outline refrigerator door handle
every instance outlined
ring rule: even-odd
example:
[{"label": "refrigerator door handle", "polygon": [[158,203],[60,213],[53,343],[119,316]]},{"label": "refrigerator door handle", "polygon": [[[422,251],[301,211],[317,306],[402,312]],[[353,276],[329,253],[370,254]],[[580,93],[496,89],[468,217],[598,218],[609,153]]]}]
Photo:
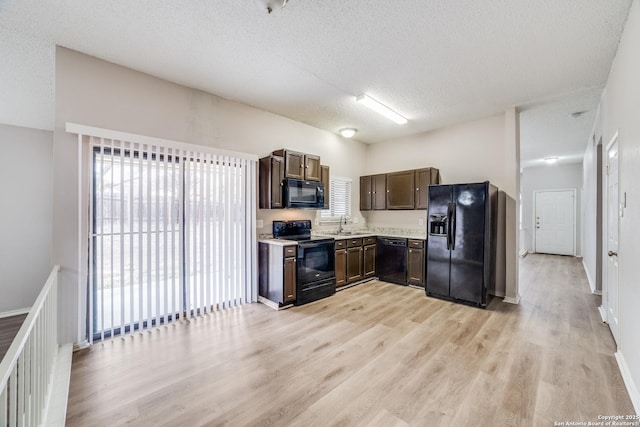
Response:
[{"label": "refrigerator door handle", "polygon": [[450,235],[449,242],[450,250],[455,250],[456,223],[456,207],[455,203],[449,203],[449,237]]},{"label": "refrigerator door handle", "polygon": [[446,235],[447,239],[447,250],[451,250],[452,248],[452,237],[451,233],[452,225],[452,203],[448,203],[447,210],[447,220],[448,222],[447,227],[447,231]]}]

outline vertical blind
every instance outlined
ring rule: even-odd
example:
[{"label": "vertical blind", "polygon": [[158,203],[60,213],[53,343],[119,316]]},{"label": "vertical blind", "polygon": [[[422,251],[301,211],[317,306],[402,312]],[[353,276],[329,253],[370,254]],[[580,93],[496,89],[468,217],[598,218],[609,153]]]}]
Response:
[{"label": "vertical blind", "polygon": [[89,338],[93,340],[146,328],[180,318],[194,316],[257,300],[252,262],[255,248],[255,160],[174,147],[94,137],[90,137],[92,154],[91,241],[89,250],[90,268]]},{"label": "vertical blind", "polygon": [[339,221],[341,217],[350,218],[351,212],[351,188],[352,180],[344,178],[332,177],[330,179],[329,204],[329,209],[321,210],[321,220],[330,221]]}]

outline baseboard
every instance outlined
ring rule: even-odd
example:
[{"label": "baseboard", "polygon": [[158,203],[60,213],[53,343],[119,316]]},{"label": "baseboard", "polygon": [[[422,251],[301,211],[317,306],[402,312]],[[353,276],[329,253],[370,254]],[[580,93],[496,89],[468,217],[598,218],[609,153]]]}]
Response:
[{"label": "baseboard", "polygon": [[592,293],[596,293],[596,288],[595,283],[592,279],[590,275],[589,271],[584,261],[584,259],[582,259],[582,262],[583,268],[585,272],[589,286]]},{"label": "baseboard", "polygon": [[29,310],[30,312],[30,307],[26,308],[25,308],[4,312],[0,313],[0,318],[4,318],[11,317],[19,315],[28,314]]},{"label": "baseboard", "polygon": [[85,349],[90,347],[92,345],[86,340],[81,341],[83,342],[73,344],[73,348],[72,351],[74,352]]},{"label": "baseboard", "polygon": [[603,322],[603,323],[607,323],[606,318],[606,312],[603,306],[601,304],[598,308],[598,310],[600,314],[601,318]]},{"label": "baseboard", "polygon": [[519,304],[520,300],[520,296],[518,295],[515,297],[510,297],[506,296],[503,300],[503,302],[513,304]]},{"label": "baseboard", "polygon": [[526,250],[521,251],[519,254],[520,257],[523,258],[527,256],[529,252],[525,249]]},{"label": "baseboard", "polygon": [[[365,279],[342,286],[336,289],[336,292],[342,291],[358,285],[376,280],[379,280],[379,278],[375,276],[374,277],[370,277]],[[424,290],[424,289],[425,288],[421,287],[420,288]]]},{"label": "baseboard", "polygon": [[615,357],[617,362],[623,379],[630,398],[635,410],[636,414],[640,415],[640,393],[637,386],[634,382],[628,367],[622,353],[619,351],[615,353]]},{"label": "baseboard", "polygon": [[591,292],[595,295],[603,296],[602,295],[602,291],[600,290],[594,290]]},{"label": "baseboard", "polygon": [[293,304],[291,304],[280,307],[279,304],[260,296],[258,296],[258,302],[261,303],[274,310],[277,311],[284,309],[289,308],[293,306]]},{"label": "baseboard", "polygon": [[54,375],[47,407],[45,411],[45,421],[43,425],[51,427],[65,427],[66,419],[67,401],[68,397],[72,359],[72,353],[73,345],[69,343],[59,347],[55,363]]}]

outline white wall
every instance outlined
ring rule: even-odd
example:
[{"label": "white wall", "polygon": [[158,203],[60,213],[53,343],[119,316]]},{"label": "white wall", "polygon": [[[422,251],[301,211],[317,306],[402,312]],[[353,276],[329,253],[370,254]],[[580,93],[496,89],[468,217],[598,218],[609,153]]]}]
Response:
[{"label": "white wall", "polygon": [[[599,143],[601,135],[598,125],[594,130],[586,148],[583,160],[583,198],[582,202],[583,208],[583,231],[582,235],[583,239],[582,251],[583,255],[583,263],[592,292],[602,291],[602,200],[602,158],[602,147]],[[597,124],[600,120],[599,112],[596,117]]]},{"label": "white wall", "polygon": [[0,196],[2,203],[0,214],[0,314],[31,307],[45,282],[52,267],[51,259],[52,227],[51,219],[52,211],[52,172],[53,136],[52,132],[0,124],[0,145],[2,149],[3,163],[0,169]]},{"label": "white wall", "polygon": [[[442,183],[480,182],[489,180],[500,188],[507,180],[501,173],[503,167],[502,162],[501,145],[504,139],[505,115],[499,115],[421,134],[387,141],[370,145],[367,151],[366,174],[373,174],[429,167],[439,168]],[[426,220],[426,211],[367,211],[362,213],[369,226],[391,228],[404,224],[413,229],[425,229],[427,225],[420,225],[420,220]],[[462,155],[451,155],[458,152]]]},{"label": "white wall", "polygon": [[371,145],[367,153],[366,174],[372,174],[432,166],[439,168],[443,183],[456,183],[490,181],[513,197],[515,193],[512,174],[506,173],[503,156],[505,141],[505,116],[502,114],[456,125],[425,133],[391,140]]},{"label": "white wall", "polygon": [[640,397],[637,393],[640,385],[640,341],[638,333],[640,297],[640,210],[640,54],[640,0],[634,0],[602,98],[600,106],[603,143],[605,147],[617,131],[619,131],[619,174],[619,190],[621,195],[627,193],[627,206],[620,221],[618,258],[619,264],[619,328],[618,350],[627,364],[635,393],[636,410],[640,411]]},{"label": "white wall", "polygon": [[[54,135],[54,225],[53,250],[55,261],[63,266],[61,300],[63,304],[61,324],[63,341],[76,341],[78,303],[77,272],[77,187],[77,137],[64,132],[65,122],[71,122],[242,152],[266,155],[275,149],[288,148],[320,155],[322,163],[330,166],[332,175],[353,178],[355,195],[358,190],[358,177],[364,173],[365,145],[316,128],[197,90],[185,87],[66,49],[58,46],[56,53],[56,119]],[[259,210],[258,219],[265,219],[265,228],[257,232],[270,232],[270,221],[275,218],[315,218],[315,211],[297,210],[268,211]],[[357,211],[358,198],[354,196],[354,210]],[[81,222],[86,225],[86,217]]]},{"label": "white wall", "polygon": [[[519,161],[518,156],[518,117],[514,108],[506,113],[456,125],[425,133],[391,140],[371,145],[367,152],[366,174],[373,174],[433,166],[440,170],[442,183],[482,182],[488,180],[505,192],[508,197],[506,201],[507,215],[505,219],[507,247],[505,255],[506,261],[506,295],[513,301],[518,300],[517,283],[517,234],[515,218],[518,182]],[[423,228],[427,227],[419,224],[420,219],[426,219],[426,213],[422,211],[370,211],[362,213],[369,226],[389,228],[397,227],[401,224],[409,224],[410,228]]]},{"label": "white wall", "polygon": [[524,229],[525,243],[525,248],[530,252],[535,252],[534,248],[535,228],[534,219],[535,199],[535,191],[561,189],[576,189],[576,255],[581,256],[581,250],[582,237],[581,228],[581,208],[582,204],[581,199],[581,193],[583,174],[582,163],[576,163],[574,164],[558,164],[533,167],[523,169],[521,176],[522,208],[522,225]]}]

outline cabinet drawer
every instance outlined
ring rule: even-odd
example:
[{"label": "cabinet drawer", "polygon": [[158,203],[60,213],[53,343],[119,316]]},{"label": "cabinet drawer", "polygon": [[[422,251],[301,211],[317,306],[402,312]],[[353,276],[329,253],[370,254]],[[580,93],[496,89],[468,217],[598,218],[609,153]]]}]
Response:
[{"label": "cabinet drawer", "polygon": [[297,246],[285,246],[284,249],[284,257],[286,258],[291,257],[295,257],[296,255],[296,250]]},{"label": "cabinet drawer", "polygon": [[335,249],[337,250],[342,249],[346,249],[347,245],[347,240],[336,240],[335,243]]},{"label": "cabinet drawer", "polygon": [[376,242],[376,237],[374,236],[370,236],[372,237],[364,237],[363,239],[363,243],[365,246],[368,245],[375,244]]},{"label": "cabinet drawer", "polygon": [[412,248],[422,249],[424,246],[424,241],[422,240],[415,239],[411,239],[408,241],[408,245],[411,249]]},{"label": "cabinet drawer", "polygon": [[362,238],[354,238],[352,239],[348,239],[347,241],[347,245],[349,248],[354,247],[362,246],[363,240]]}]

